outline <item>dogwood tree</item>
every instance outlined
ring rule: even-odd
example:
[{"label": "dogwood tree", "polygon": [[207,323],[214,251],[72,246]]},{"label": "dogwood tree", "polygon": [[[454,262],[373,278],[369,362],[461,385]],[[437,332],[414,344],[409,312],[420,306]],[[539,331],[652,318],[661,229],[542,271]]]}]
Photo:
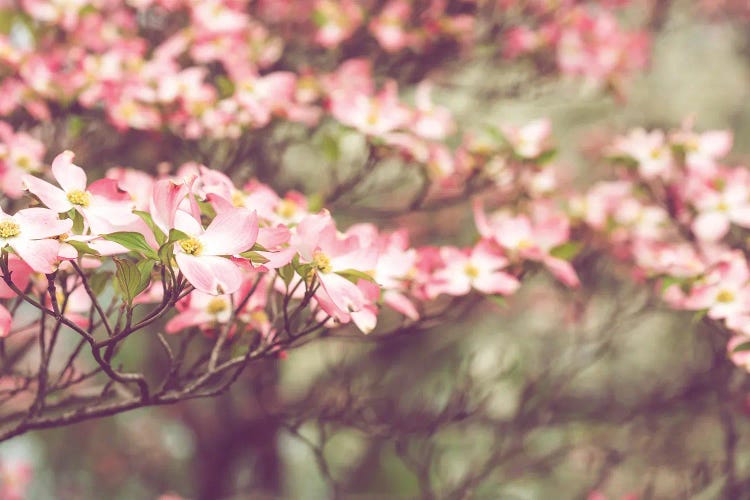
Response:
[{"label": "dogwood tree", "polygon": [[[592,254],[614,256],[637,282],[648,282],[664,305],[695,312],[725,336],[726,355],[743,368],[750,366],[750,280],[745,229],[750,228],[750,179],[745,168],[724,164],[733,144],[730,130],[700,131],[688,120],[672,130],[637,129],[613,136],[600,150],[601,162],[611,165],[610,179],[582,189],[567,183],[555,160],[554,130],[544,115],[527,123],[486,123],[464,128],[435,94],[442,76],[458,62],[487,52],[499,63],[523,60],[531,69],[530,83],[562,78],[620,101],[627,99],[629,78],[649,65],[650,31],[659,28],[665,2],[642,2],[648,15],[637,27],[622,22],[626,2],[444,0],[368,2],[342,1],[27,0],[0,3],[0,185],[3,203],[0,209],[0,360],[0,441],[35,430],[226,393],[252,365],[329,336],[377,342],[449,325],[484,301],[507,304],[533,274],[547,274],[565,290],[577,290]],[[471,216],[473,237],[430,241],[402,216],[439,210],[454,206]],[[288,164],[301,161],[306,182],[290,187]],[[454,490],[463,495],[473,487],[469,481]]]}]

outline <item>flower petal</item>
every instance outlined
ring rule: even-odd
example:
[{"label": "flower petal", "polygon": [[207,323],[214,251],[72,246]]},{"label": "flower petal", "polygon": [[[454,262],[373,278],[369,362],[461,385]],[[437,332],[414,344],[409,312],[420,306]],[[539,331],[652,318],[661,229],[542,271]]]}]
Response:
[{"label": "flower petal", "polygon": [[65,192],[76,191],[76,190],[85,191],[87,186],[87,176],[82,168],[72,163],[74,156],[72,151],[67,150],[56,156],[51,165],[52,173],[59,184]]},{"label": "flower petal", "polygon": [[58,213],[66,212],[74,207],[70,201],[69,201],[65,192],[59,188],[39,178],[29,175],[24,175],[23,180],[29,192],[30,192],[39,198],[44,205]]},{"label": "flower petal", "polygon": [[26,239],[38,239],[54,237],[67,232],[72,228],[73,221],[69,219],[59,219],[57,213],[51,210],[38,207],[20,210],[14,217],[20,226],[21,230],[21,238]]},{"label": "flower petal", "polygon": [[179,184],[167,179],[156,182],[153,187],[153,191],[150,203],[150,212],[155,224],[167,234],[174,226],[174,219],[178,206],[189,192],[189,188],[184,182]]},{"label": "flower petal", "polygon": [[214,295],[233,293],[239,289],[242,284],[243,279],[240,268],[231,260],[216,256],[195,256],[178,252],[175,257],[180,270],[186,278],[197,290]]},{"label": "flower petal", "polygon": [[38,240],[29,240],[16,238],[10,241],[10,245],[27,264],[36,272],[47,274],[54,272],[57,266],[58,254],[60,245],[59,241],[50,239]]},{"label": "flower petal", "polygon": [[165,327],[166,333],[173,334],[187,328],[200,325],[209,322],[211,319],[208,313],[196,311],[192,309],[189,309],[180,313],[168,321]]},{"label": "flower petal", "polygon": [[236,255],[253,247],[259,231],[257,213],[246,209],[236,209],[218,214],[209,225],[200,239],[203,246],[203,254],[208,255]]}]

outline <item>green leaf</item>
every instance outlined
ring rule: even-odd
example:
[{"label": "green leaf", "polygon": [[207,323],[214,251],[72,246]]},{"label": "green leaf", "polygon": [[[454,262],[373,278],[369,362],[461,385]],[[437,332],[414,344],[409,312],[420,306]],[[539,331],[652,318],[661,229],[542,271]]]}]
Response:
[{"label": "green leaf", "polygon": [[270,261],[269,259],[262,256],[254,251],[247,251],[240,254],[240,256],[248,259],[255,264],[264,264]]},{"label": "green leaf", "polygon": [[120,244],[129,250],[140,253],[151,259],[158,259],[159,257],[157,253],[147,242],[143,234],[135,232],[116,232],[101,236],[106,239]]},{"label": "green leaf", "polygon": [[291,265],[287,265],[277,269],[277,273],[281,278],[287,287],[293,278],[295,273]]},{"label": "green leaf", "polygon": [[67,125],[68,127],[68,133],[71,138],[76,138],[80,136],[83,131],[85,127],[85,123],[81,116],[73,115],[69,117]]},{"label": "green leaf", "polygon": [[171,229],[169,233],[169,238],[165,244],[169,244],[174,243],[178,241],[191,238],[188,234],[176,229]]},{"label": "green leaf", "polygon": [[550,250],[550,255],[554,257],[569,261],[573,259],[577,255],[578,255],[583,248],[583,244],[580,242],[575,242],[571,241],[560,245]]},{"label": "green leaf", "polygon": [[147,287],[151,280],[151,274],[153,269],[155,265],[155,261],[151,260],[145,260],[138,263],[137,265],[141,278],[141,283],[145,282]]},{"label": "green leaf", "polygon": [[82,234],[84,227],[84,220],[82,215],[74,208],[68,212],[69,218],[73,221],[73,225],[71,231],[75,234]]},{"label": "green leaf", "polygon": [[325,26],[327,24],[328,20],[327,16],[319,10],[314,10],[312,14],[312,20],[315,25],[320,28],[321,27]]},{"label": "green leaf", "polygon": [[661,292],[665,291],[671,286],[676,284],[682,287],[684,284],[684,279],[671,276],[664,276],[661,281]]},{"label": "green leaf", "polygon": [[74,247],[78,251],[79,255],[89,254],[98,256],[100,253],[92,248],[90,246],[83,242],[75,240],[65,240],[64,242]]},{"label": "green leaf", "polygon": [[331,135],[326,134],[320,138],[320,147],[324,157],[330,162],[333,163],[337,162],[340,158],[341,153],[339,143],[337,139]]},{"label": "green leaf", "polygon": [[89,286],[94,294],[94,295],[98,295],[102,293],[112,278],[112,273],[108,271],[103,272],[98,272],[92,275],[88,278]]},{"label": "green leaf", "polygon": [[308,205],[308,213],[316,213],[320,212],[323,208],[324,202],[324,196],[320,193],[314,193],[307,197]]},{"label": "green leaf", "polygon": [[506,308],[508,307],[507,300],[504,296],[500,295],[488,295],[487,298],[497,305],[502,308]]},{"label": "green leaf", "polygon": [[183,232],[176,229],[171,229],[167,239],[160,247],[158,251],[158,259],[167,265],[170,265],[174,252],[173,244],[181,240],[188,239],[191,237]]},{"label": "green leaf", "polygon": [[221,98],[225,98],[229,97],[233,95],[235,91],[235,85],[230,79],[223,75],[216,76],[215,82]]},{"label": "green leaf", "polygon": [[166,239],[166,235],[164,233],[155,223],[150,213],[144,211],[134,210],[133,213],[139,216],[144,221],[154,234],[156,240],[159,245],[163,244]]},{"label": "green leaf", "polygon": [[557,149],[551,149],[545,151],[538,156],[534,161],[540,165],[544,165],[550,162],[556,157],[557,153]]},{"label": "green leaf", "polygon": [[336,274],[342,276],[356,284],[358,280],[362,279],[371,282],[375,283],[374,277],[365,272],[359,270],[351,269],[341,271],[337,271]]},{"label": "green leaf", "polygon": [[740,344],[733,348],[732,351],[734,353],[746,351],[750,351],[750,341],[748,341]]},{"label": "green leaf", "polygon": [[135,297],[147,288],[150,280],[150,268],[145,275],[143,273],[144,269],[139,267],[139,265],[129,260],[115,258],[116,271],[115,276],[117,285],[119,290],[129,307],[132,307],[132,302]]}]

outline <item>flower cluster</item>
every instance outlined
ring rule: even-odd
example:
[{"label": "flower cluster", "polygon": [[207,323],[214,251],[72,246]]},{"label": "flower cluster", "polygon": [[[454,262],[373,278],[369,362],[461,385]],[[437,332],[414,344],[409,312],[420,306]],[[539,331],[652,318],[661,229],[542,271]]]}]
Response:
[{"label": "flower cluster", "polygon": [[[518,26],[506,33],[505,56],[511,58],[529,54],[537,58],[553,57],[561,73],[584,78],[589,84],[598,87],[608,85],[617,90],[623,79],[646,65],[648,61],[650,39],[646,32],[630,32],[623,30],[612,12],[580,5],[573,1],[556,2],[528,1],[529,7],[539,17],[536,26]],[[507,2],[512,5],[518,2]]]},{"label": "flower cluster", "polygon": [[[152,178],[141,172],[121,168],[109,170],[108,177],[89,183],[85,171],[73,162],[73,152],[66,151],[55,157],[50,170],[55,183],[27,174],[21,179],[38,204],[12,214],[0,213],[0,242],[5,256],[4,271],[16,287],[2,286],[2,297],[11,298],[21,290],[45,290],[49,276],[67,272],[67,296],[49,298],[66,304],[64,312],[71,322],[85,327],[93,299],[84,289],[97,273],[110,273],[114,261],[118,291],[129,305],[161,301],[167,292],[179,294],[178,313],[166,324],[169,333],[197,326],[208,332],[217,326],[241,322],[270,337],[279,327],[279,319],[269,316],[270,293],[300,301],[321,324],[331,327],[352,322],[367,334],[376,326],[378,313],[384,305],[416,321],[442,296],[465,296],[473,290],[484,295],[513,295],[526,264],[539,261],[569,286],[577,286],[577,279],[570,263],[556,255],[569,240],[568,220],[546,200],[536,200],[531,216],[496,213],[488,218],[477,208],[477,222],[481,238],[474,247],[410,247],[406,230],[383,234],[372,224],[362,223],[341,231],[328,211],[310,211],[305,197],[293,191],[282,198],[264,184],[252,180],[240,189],[223,173],[192,163],[182,166],[173,177]],[[1,307],[3,336],[11,332],[11,315]]]},{"label": "flower cluster", "polygon": [[[750,174],[745,166],[729,167],[723,161],[732,147],[732,134],[727,131],[694,132],[689,121],[680,129],[671,132],[636,130],[615,139],[607,153],[619,168],[621,180],[597,184],[585,195],[572,200],[574,211],[588,225],[604,236],[615,254],[633,264],[633,272],[638,278],[655,280],[665,301],[674,308],[696,311],[722,323],[736,338],[729,343],[730,351],[745,345],[750,334],[750,272],[746,252],[750,215]],[[747,356],[740,352],[733,355],[735,361],[748,367]]]},{"label": "flower cluster", "polygon": [[[0,32],[0,61],[6,69],[0,76],[0,116],[10,116],[22,108],[35,119],[48,121],[56,110],[74,109],[74,103],[88,111],[103,113],[118,129],[167,130],[185,137],[238,137],[243,130],[265,127],[274,119],[314,124],[329,111],[343,123],[378,134],[404,126],[408,120],[396,102],[394,85],[388,83],[379,95],[363,87],[353,96],[354,83],[285,59],[288,53],[313,41],[332,50],[363,29],[387,52],[411,50],[418,52],[450,40],[462,47],[473,42],[481,6],[467,2],[465,13],[450,14],[443,0],[432,0],[418,10],[407,0],[392,0],[379,7],[376,3],[316,1],[262,2],[251,10],[246,1],[205,0],[186,2],[181,0],[79,1],[66,3],[24,0],[19,11],[0,7],[0,14],[7,18],[8,32]],[[646,36],[625,34],[607,10],[595,11],[567,4],[553,15],[552,28],[546,24],[536,29],[518,27],[508,34],[508,54],[514,56],[556,46],[560,70],[565,74],[582,75],[592,81],[613,83],[618,77],[644,65],[647,49]],[[418,97],[417,110],[421,117],[410,122],[417,137],[437,139],[447,124],[442,112],[433,110],[424,89]],[[337,61],[337,73],[346,72],[348,61]],[[537,5],[539,19],[547,19],[549,13]],[[433,156],[442,154],[419,146]],[[283,38],[277,33],[295,33]],[[275,65],[290,69],[274,70]]]}]

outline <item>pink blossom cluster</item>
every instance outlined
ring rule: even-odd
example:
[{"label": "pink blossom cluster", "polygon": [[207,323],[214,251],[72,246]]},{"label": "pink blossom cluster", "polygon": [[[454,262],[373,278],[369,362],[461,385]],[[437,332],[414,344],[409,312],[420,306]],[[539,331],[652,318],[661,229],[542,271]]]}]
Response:
[{"label": "pink blossom cluster", "polygon": [[[285,52],[296,43],[306,44],[312,18],[313,39],[332,50],[364,25],[386,51],[423,48],[446,38],[468,43],[474,30],[476,6],[469,10],[472,14],[447,14],[444,0],[431,0],[427,8],[414,12],[415,6],[407,0],[392,0],[373,12],[374,4],[350,1],[338,2],[264,1],[255,10],[242,0],[204,0],[189,2],[178,0],[123,0],[55,2],[28,0],[21,2],[22,11],[0,9],[8,17],[12,33],[0,34],[0,61],[7,70],[0,74],[0,118],[23,110],[42,122],[65,110],[100,112],[119,129],[166,130],[194,139],[208,135],[215,137],[238,137],[244,130],[265,127],[275,119],[314,125],[329,111],[335,119],[374,135],[406,129],[418,137],[435,140],[444,132],[448,121],[443,110],[432,106],[427,85],[418,93],[416,109],[409,109],[410,119],[398,99],[395,84],[388,82],[377,95],[371,81],[360,74],[361,89],[343,77],[364,70],[347,60],[332,74],[285,61]],[[600,83],[644,66],[647,49],[646,36],[623,33],[609,11],[567,6],[555,12],[551,39],[542,43],[536,30],[519,28],[509,34],[508,53],[514,56],[550,46],[557,47],[559,67],[564,73],[582,75]],[[439,165],[443,153],[417,143],[408,147]],[[540,27],[539,34],[552,28]],[[157,29],[159,36],[148,33]]]},{"label": "pink blossom cluster", "polygon": [[[132,304],[161,301],[168,283],[187,291],[177,305],[178,313],[165,326],[169,333],[196,326],[209,331],[220,325],[241,321],[270,337],[278,326],[268,314],[269,295],[278,293],[291,300],[307,300],[311,313],[327,326],[353,323],[366,333],[375,328],[378,314],[384,306],[416,321],[442,296],[464,296],[473,291],[486,295],[511,295],[520,287],[519,278],[530,263],[541,263],[570,287],[578,284],[574,270],[557,252],[570,241],[569,223],[561,211],[545,198],[535,199],[531,215],[496,213],[488,217],[477,207],[477,223],[481,238],[473,247],[411,247],[406,229],[384,234],[370,223],[355,224],[342,232],[328,211],[311,211],[305,196],[293,191],[280,198],[270,187],[253,180],[239,189],[225,174],[194,163],[184,164],[174,176],[154,178],[140,171],[121,168],[109,169],[106,178],[89,183],[86,172],[73,162],[73,152],[65,151],[53,160],[50,171],[53,182],[28,174],[21,175],[23,184],[37,204],[11,214],[0,211],[0,240],[8,271],[16,290],[4,283],[0,288],[0,297],[13,298],[19,290],[35,290],[43,296],[48,284],[45,274],[66,273],[66,318],[85,328],[92,301],[81,275],[72,272],[76,262],[90,274],[122,261],[133,262],[143,274],[142,285],[125,299]],[[13,319],[7,309],[0,306],[0,331],[6,336],[13,330]]]},{"label": "pink blossom cluster", "polygon": [[[750,333],[750,272],[746,252],[750,215],[750,172],[745,166],[728,166],[724,161],[732,146],[732,134],[728,131],[695,132],[689,120],[680,129],[669,132],[636,129],[614,140],[607,153],[618,166],[621,180],[597,184],[584,195],[572,200],[573,211],[590,227],[605,236],[615,255],[632,263],[636,277],[655,280],[665,301],[674,308],[697,311],[720,323],[736,337],[730,343],[730,352],[738,346],[746,344]],[[732,355],[735,361],[750,369],[750,359],[743,350]]]},{"label": "pink blossom cluster", "polygon": [[610,85],[617,91],[622,79],[643,68],[648,62],[651,38],[644,32],[623,30],[612,10],[584,5],[574,1],[554,2],[529,0],[527,8],[539,19],[535,25],[524,25],[513,28],[506,34],[504,51],[507,58],[515,58],[525,54],[537,57],[553,57],[561,73],[583,78],[589,83],[596,86]]},{"label": "pink blossom cluster", "polygon": [[[314,39],[320,45],[330,48],[335,47],[349,39],[361,28],[365,28],[371,37],[375,39],[382,49],[388,52],[397,52],[407,48],[418,52],[442,40],[452,40],[462,44],[472,43],[474,35],[475,16],[470,14],[449,14],[446,0],[430,0],[426,6],[415,6],[412,0],[389,0],[378,9],[374,9],[366,2],[350,0],[337,1],[327,0],[316,0],[311,15],[316,27]],[[305,2],[291,2],[286,4],[304,5]]]}]

